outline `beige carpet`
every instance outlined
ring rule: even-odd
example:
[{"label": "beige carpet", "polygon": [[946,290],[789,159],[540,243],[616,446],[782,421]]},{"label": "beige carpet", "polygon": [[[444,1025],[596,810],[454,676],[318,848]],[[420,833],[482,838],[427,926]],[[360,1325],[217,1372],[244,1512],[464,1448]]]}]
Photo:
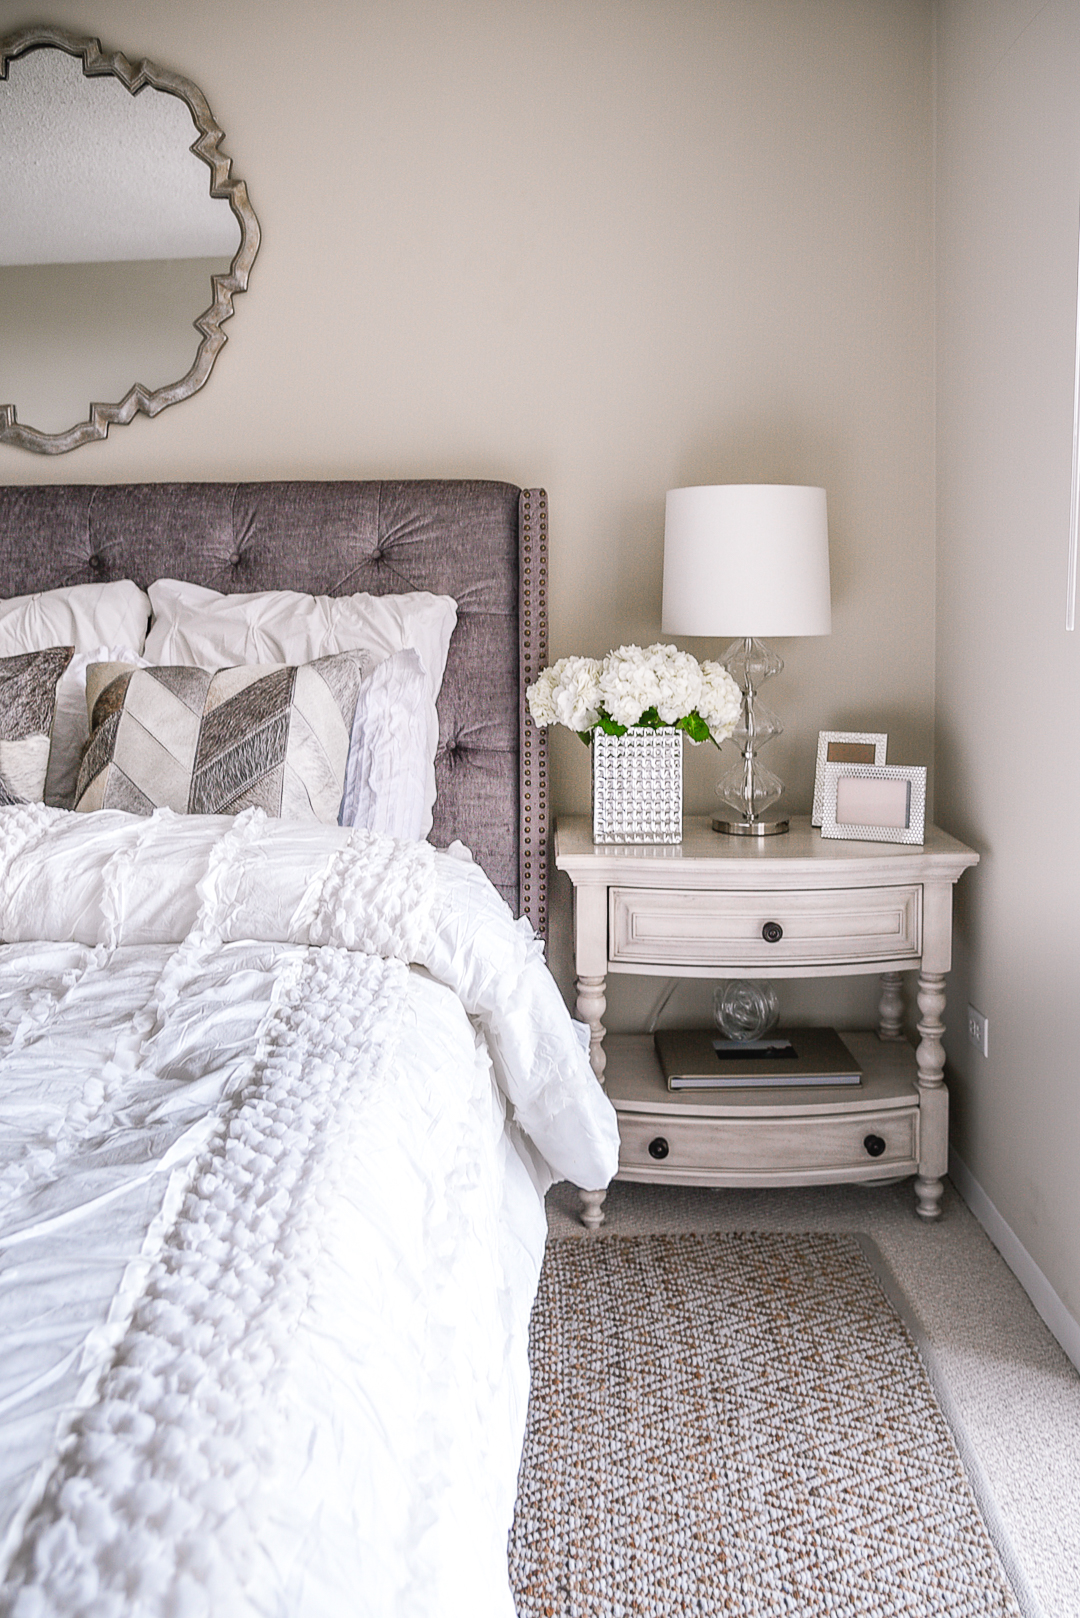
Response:
[{"label": "beige carpet", "polygon": [[533,1389],[510,1560],[519,1618],[593,1618],[803,1614],[855,1618],[1019,1618],[1020,1613],[916,1347],[852,1236],[721,1233],[550,1242],[533,1323]]}]

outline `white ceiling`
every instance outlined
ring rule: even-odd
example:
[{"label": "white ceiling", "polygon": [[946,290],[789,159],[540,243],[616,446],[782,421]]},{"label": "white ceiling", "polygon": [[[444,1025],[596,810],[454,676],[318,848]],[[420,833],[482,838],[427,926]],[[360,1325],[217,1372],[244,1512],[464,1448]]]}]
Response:
[{"label": "white ceiling", "polygon": [[0,265],[218,257],[231,258],[239,242],[239,228],[227,202],[209,196],[211,169],[188,149],[199,134],[187,105],[179,97],[147,87],[134,96],[114,76],[85,78],[80,59],[58,49],[44,47],[8,63],[8,80],[0,80]]}]

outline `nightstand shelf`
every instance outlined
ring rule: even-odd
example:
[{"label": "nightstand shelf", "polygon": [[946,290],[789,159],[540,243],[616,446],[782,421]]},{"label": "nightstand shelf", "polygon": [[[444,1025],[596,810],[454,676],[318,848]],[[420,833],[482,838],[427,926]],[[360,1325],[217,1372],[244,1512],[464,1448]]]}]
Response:
[{"label": "nightstand shelf", "polygon": [[[608,1036],[607,1092],[619,1114],[621,1140],[620,1177],[628,1180],[727,1186],[802,1185],[857,1180],[893,1180],[919,1172],[919,1097],[914,1051],[903,1041],[881,1041],[875,1033],[846,1033],[842,1036],[864,1071],[860,1086],[669,1091],[659,1068],[651,1035]],[[669,1147],[662,1159],[648,1149],[660,1140]],[[884,1144],[867,1150],[867,1137]]]},{"label": "nightstand shelf", "polygon": [[[556,864],[573,880],[578,1016],[590,1025],[592,1062],[620,1117],[620,1178],[669,1184],[767,1186],[891,1180],[915,1174],[918,1213],[938,1218],[947,1154],[948,1099],[943,1080],[944,985],[951,958],[952,887],[979,856],[934,826],[921,846],[823,840],[805,819],[794,819],[790,834],[759,841],[718,837],[705,819],[686,819],[682,844],[657,847],[593,845],[587,819],[561,820],[556,832]],[[844,1035],[865,1073],[861,1086],[669,1092],[648,1036],[606,1036],[603,1019],[608,971],[672,976],[779,978],[877,973],[882,977],[878,1032]],[[903,1036],[902,971],[918,970],[919,1044],[914,1051]],[[584,1220],[594,1227],[602,1221],[603,1191],[583,1191]]]}]

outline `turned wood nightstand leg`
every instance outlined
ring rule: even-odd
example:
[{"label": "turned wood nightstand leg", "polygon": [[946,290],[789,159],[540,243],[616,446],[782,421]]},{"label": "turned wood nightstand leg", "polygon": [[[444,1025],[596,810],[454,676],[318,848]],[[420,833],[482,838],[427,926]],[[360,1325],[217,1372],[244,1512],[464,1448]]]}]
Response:
[{"label": "turned wood nightstand leg", "polygon": [[604,1222],[605,1217],[602,1206],[607,1194],[607,1190],[587,1190],[581,1189],[579,1193],[581,1204],[581,1222],[590,1229],[595,1230]]},{"label": "turned wood nightstand leg", "polygon": [[944,1046],[945,978],[943,974],[919,973],[918,1004],[921,1016],[918,1026],[920,1041],[916,1051],[920,1100],[920,1153],[919,1174],[915,1182],[917,1211],[922,1218],[932,1220],[940,1217],[943,1180],[948,1164],[948,1093],[943,1081],[945,1059]]},{"label": "turned wood nightstand leg", "polygon": [[881,991],[879,1006],[879,1020],[878,1035],[882,1041],[899,1041],[904,1039],[902,1024],[904,1006],[902,988],[902,975],[897,972],[885,972],[880,975]]},{"label": "turned wood nightstand leg", "polygon": [[606,1008],[606,976],[578,976],[576,985],[577,991],[576,1011],[578,1019],[590,1027],[590,1062],[599,1082],[603,1085],[606,1054],[603,1048],[605,1033],[603,1018]]}]

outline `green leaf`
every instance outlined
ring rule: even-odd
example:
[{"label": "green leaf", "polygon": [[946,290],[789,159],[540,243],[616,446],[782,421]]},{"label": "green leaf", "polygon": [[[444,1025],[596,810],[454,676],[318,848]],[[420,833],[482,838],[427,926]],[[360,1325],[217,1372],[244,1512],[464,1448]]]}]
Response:
[{"label": "green leaf", "polygon": [[605,711],[601,709],[598,720],[598,727],[606,734],[618,737],[625,734],[628,727],[616,723]]},{"label": "green leaf", "polygon": [[685,731],[694,742],[699,743],[712,739],[710,730],[700,714],[695,710],[677,722],[677,726]]},{"label": "green leaf", "polygon": [[582,742],[587,746],[591,746],[592,736],[592,730],[588,731],[579,731],[577,734]]}]

